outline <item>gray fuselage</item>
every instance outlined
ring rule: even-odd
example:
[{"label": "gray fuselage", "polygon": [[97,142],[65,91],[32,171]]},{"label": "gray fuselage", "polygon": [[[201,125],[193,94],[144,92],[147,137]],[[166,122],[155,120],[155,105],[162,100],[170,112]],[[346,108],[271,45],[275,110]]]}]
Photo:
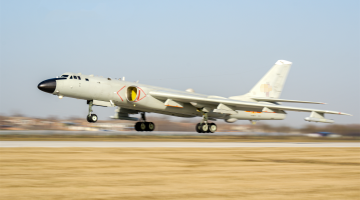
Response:
[{"label": "gray fuselage", "polygon": [[[191,117],[202,116],[202,114],[197,107],[190,103],[184,103],[182,108],[165,105],[165,100],[159,99],[151,96],[150,92],[159,90],[164,91],[175,92],[179,94],[187,94],[190,92],[169,89],[116,79],[105,78],[96,76],[71,73],[64,73],[61,78],[55,79],[56,83],[56,87],[52,94],[57,95],[61,98],[64,97],[68,97],[97,102],[100,104],[94,103],[94,105],[111,106],[115,106],[141,112],[150,112],[163,114],[182,117]],[[278,113],[267,113],[260,110],[246,108],[243,110],[236,110],[236,114],[223,114],[210,111],[208,114],[210,119],[224,119],[228,122],[234,122],[239,119],[242,120],[281,120],[286,117],[286,113],[282,111]],[[191,94],[201,97],[210,97],[208,95],[193,93]],[[210,105],[202,105],[214,110],[216,106],[208,104]],[[217,97],[221,99],[225,97]]]}]

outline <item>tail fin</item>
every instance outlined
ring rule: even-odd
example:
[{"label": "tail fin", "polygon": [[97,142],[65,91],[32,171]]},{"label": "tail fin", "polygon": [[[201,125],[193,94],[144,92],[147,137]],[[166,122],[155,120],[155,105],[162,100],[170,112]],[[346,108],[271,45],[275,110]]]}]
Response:
[{"label": "tail fin", "polygon": [[279,98],[283,88],[285,82],[289,71],[292,64],[293,63],[285,60],[278,60],[275,64],[266,74],[246,95],[246,96],[253,97],[262,97],[275,98]]}]

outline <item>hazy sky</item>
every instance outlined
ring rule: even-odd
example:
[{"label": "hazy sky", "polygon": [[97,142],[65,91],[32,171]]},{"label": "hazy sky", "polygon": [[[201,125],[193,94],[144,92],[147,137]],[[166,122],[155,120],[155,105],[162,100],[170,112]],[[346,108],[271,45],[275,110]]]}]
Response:
[{"label": "hazy sky", "polygon": [[[328,105],[290,104],[294,106],[339,111],[353,114],[353,117],[333,115],[326,115],[340,124],[360,123],[360,1],[302,0],[212,1],[208,0],[174,1],[75,1],[60,1],[38,0],[26,1],[9,0],[1,2],[0,102],[0,114],[10,115],[17,112],[30,116],[45,117],[51,115],[62,117],[75,116],[86,117],[88,107],[85,101],[67,98],[61,99],[38,90],[36,85],[43,80],[57,76],[65,72],[78,72],[116,78],[125,76],[127,80],[182,90],[192,88],[197,92],[211,95],[232,96],[247,93],[278,59],[292,60],[293,64],[281,97],[287,99],[328,102]],[[286,120],[268,123],[298,126],[309,123],[303,120],[309,113],[290,112]],[[95,112],[102,120],[113,114],[114,108],[94,107]],[[194,118],[194,123],[198,122],[201,118]],[[241,121],[237,124],[247,124],[247,121]]]}]

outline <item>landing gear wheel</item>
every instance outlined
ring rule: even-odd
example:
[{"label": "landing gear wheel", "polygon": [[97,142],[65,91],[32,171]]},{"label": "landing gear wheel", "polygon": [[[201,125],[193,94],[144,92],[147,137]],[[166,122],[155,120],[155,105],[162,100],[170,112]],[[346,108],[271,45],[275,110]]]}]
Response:
[{"label": "landing gear wheel", "polygon": [[96,114],[90,114],[93,112],[92,107],[93,105],[93,101],[91,100],[92,101],[88,101],[89,107],[89,113],[87,117],[87,121],[91,123],[93,123],[97,122],[98,118]]},{"label": "landing gear wheel", "polygon": [[135,123],[135,126],[134,127],[136,131],[140,131],[139,126],[140,122]]},{"label": "landing gear wheel", "polygon": [[93,114],[92,114],[91,115],[91,120],[93,123],[97,122],[97,118],[98,120],[97,115]]},{"label": "landing gear wheel", "polygon": [[147,125],[147,131],[152,131],[156,128],[155,127],[154,123],[150,122],[148,122]]},{"label": "landing gear wheel", "polygon": [[209,126],[209,132],[213,133],[216,132],[217,128],[216,124],[214,123],[210,123]]},{"label": "landing gear wheel", "polygon": [[209,125],[206,123],[202,123],[201,125],[201,129],[202,133],[207,133],[209,130]]},{"label": "landing gear wheel", "polygon": [[96,114],[92,114],[89,116],[88,114],[87,119],[87,121],[91,123],[93,123],[97,122],[98,118]]},{"label": "landing gear wheel", "polygon": [[196,130],[198,133],[202,133],[201,128],[201,123],[198,123],[196,126]]},{"label": "landing gear wheel", "polygon": [[97,122],[98,118],[96,114],[91,114],[91,115],[87,117],[88,122],[94,123]]},{"label": "landing gear wheel", "polygon": [[147,127],[147,122],[140,122],[138,126],[139,127],[139,131],[146,131]]},{"label": "landing gear wheel", "polygon": [[155,128],[155,124],[152,122],[137,122],[134,127],[136,131],[153,131]]}]

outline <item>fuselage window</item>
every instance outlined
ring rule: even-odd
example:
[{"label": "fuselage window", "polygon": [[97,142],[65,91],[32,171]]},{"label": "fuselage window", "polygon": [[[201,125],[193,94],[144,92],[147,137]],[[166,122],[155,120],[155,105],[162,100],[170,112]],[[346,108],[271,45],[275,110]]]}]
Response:
[{"label": "fuselage window", "polygon": [[77,76],[74,76],[74,79],[77,79]]},{"label": "fuselage window", "polygon": [[84,79],[87,81],[89,81],[89,79],[87,78]]},{"label": "fuselage window", "polygon": [[73,76],[70,76],[70,79],[73,79]]},{"label": "fuselage window", "polygon": [[78,79],[81,80],[81,78],[82,77],[78,76]]},{"label": "fuselage window", "polygon": [[61,78],[66,78],[70,75],[62,75]]}]

